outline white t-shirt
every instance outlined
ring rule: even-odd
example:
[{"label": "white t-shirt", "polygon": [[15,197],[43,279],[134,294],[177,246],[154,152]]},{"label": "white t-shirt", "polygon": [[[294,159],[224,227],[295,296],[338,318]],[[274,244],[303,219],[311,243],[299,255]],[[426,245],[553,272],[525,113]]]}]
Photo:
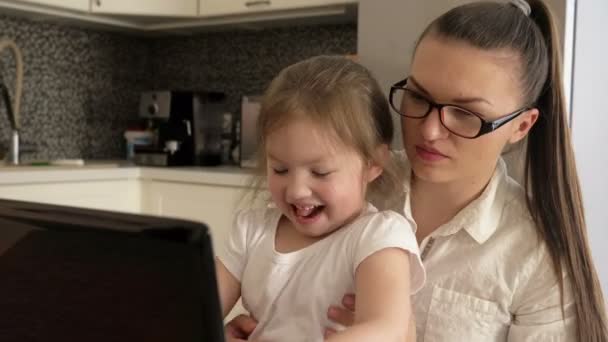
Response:
[{"label": "white t-shirt", "polygon": [[245,210],[237,215],[233,229],[220,259],[229,272],[240,281],[243,305],[259,323],[250,338],[266,342],[275,341],[323,341],[324,327],[343,329],[327,319],[327,311],[330,305],[339,305],[344,295],[355,291],[355,271],[358,265],[369,256],[380,250],[393,247],[400,248],[410,253],[411,286],[412,294],[418,291],[424,284],[425,274],[420,257],[418,245],[410,224],[403,216],[391,211],[380,212],[370,204],[356,220],[325,238],[307,247],[291,253],[278,253],[275,248],[275,233],[281,214],[277,208]]}]

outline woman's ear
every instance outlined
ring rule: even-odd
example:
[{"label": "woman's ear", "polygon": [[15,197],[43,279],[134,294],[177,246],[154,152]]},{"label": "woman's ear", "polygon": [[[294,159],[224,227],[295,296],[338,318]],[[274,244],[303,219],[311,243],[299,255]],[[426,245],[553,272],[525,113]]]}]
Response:
[{"label": "woman's ear", "polygon": [[378,177],[382,174],[386,162],[390,157],[390,153],[389,148],[387,144],[382,144],[377,147],[375,153],[375,157],[368,163],[367,182],[370,183],[374,181]]},{"label": "woman's ear", "polygon": [[510,143],[513,144],[521,140],[525,137],[536,122],[539,116],[539,111],[536,107],[528,110],[522,114],[516,119],[514,121],[513,131],[509,140]]}]

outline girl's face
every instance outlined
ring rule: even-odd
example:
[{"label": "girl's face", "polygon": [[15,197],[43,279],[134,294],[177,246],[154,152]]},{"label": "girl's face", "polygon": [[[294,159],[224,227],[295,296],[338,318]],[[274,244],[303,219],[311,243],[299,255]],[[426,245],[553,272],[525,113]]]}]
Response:
[{"label": "girl's face", "polygon": [[305,119],[298,119],[276,130],[269,135],[266,142],[267,174],[268,185],[273,201],[298,232],[308,237],[321,237],[334,231],[358,216],[364,207],[367,184],[377,177],[382,172],[379,167],[367,165],[355,150],[342,144],[315,124]]},{"label": "girl's face", "polygon": [[[484,119],[490,121],[520,109],[523,102],[519,79],[518,58],[508,50],[497,50],[487,51],[476,48],[465,42],[438,37],[431,33],[420,42],[413,59],[408,87],[437,103],[456,105],[482,115]],[[512,121],[492,132],[474,139],[466,139],[450,133],[441,123],[437,109],[433,109],[427,117],[420,119],[402,118],[403,143],[416,177],[421,180],[438,183],[464,181],[472,184],[487,181],[493,172],[505,144],[517,142],[525,136],[537,118],[538,112],[535,108],[527,111]]]}]

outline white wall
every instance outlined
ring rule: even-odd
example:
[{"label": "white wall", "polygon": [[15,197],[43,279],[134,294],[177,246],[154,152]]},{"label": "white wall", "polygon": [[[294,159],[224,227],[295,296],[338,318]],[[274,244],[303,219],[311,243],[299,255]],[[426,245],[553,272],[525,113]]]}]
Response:
[{"label": "white wall", "polygon": [[606,102],[608,95],[608,48],[606,44],[606,21],[608,17],[608,0],[583,0],[577,2],[575,30],[575,46],[573,76],[572,117],[572,131],[578,169],[581,180],[591,246],[603,286],[604,294],[608,297],[608,202],[606,198],[608,194],[608,106]]},{"label": "white wall", "polygon": [[[388,91],[391,85],[405,77],[408,72],[416,40],[428,24],[435,18],[451,8],[463,3],[472,2],[471,0],[360,0],[359,6],[358,31],[358,48],[357,52],[360,63],[370,69],[388,96]],[[401,145],[401,135],[399,130],[393,140],[396,147]],[[399,128],[398,118],[394,116],[395,125]]]}]

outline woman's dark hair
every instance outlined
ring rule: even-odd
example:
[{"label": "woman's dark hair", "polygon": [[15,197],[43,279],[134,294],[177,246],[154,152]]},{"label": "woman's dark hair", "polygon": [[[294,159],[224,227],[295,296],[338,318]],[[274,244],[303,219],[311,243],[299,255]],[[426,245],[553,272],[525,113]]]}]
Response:
[{"label": "woman's dark hair", "polygon": [[579,181],[576,170],[562,86],[560,47],[553,15],[541,0],[528,0],[531,11],[529,16],[519,7],[511,3],[477,2],[455,8],[432,22],[422,36],[433,35],[442,38],[464,41],[478,48],[489,50],[502,49],[512,50],[519,59],[521,67],[519,71],[523,100],[522,106],[537,107],[540,113],[539,118],[528,134],[525,169],[525,187],[528,194],[528,208],[538,228],[540,235],[546,242],[563,295],[564,287],[562,274],[566,273],[571,281],[575,302],[577,325],[577,341],[608,341],[605,304],[596,270],[593,264],[588,241]]}]

